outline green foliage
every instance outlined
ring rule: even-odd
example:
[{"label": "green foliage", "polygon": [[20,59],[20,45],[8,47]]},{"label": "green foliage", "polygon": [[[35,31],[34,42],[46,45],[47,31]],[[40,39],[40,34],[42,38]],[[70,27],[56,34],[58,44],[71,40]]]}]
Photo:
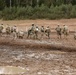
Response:
[{"label": "green foliage", "polygon": [[5,4],[4,0],[0,0],[0,10],[3,10],[5,6]]},{"label": "green foliage", "polygon": [[0,11],[0,20],[2,17],[2,11]]},{"label": "green foliage", "polygon": [[5,7],[5,8],[2,12],[2,18],[6,20],[9,20],[7,19],[11,20],[15,19],[16,9],[15,7],[9,8]]},{"label": "green foliage", "polygon": [[54,19],[69,18],[76,18],[76,0],[0,0],[0,19],[10,20],[17,19]]},{"label": "green foliage", "polygon": [[22,7],[17,6],[19,7],[12,7],[10,8],[6,7],[1,11],[0,12],[0,18],[4,19],[5,20],[21,19],[54,19],[69,18],[76,18],[76,5],[68,4],[63,5],[65,4],[63,4],[58,6],[54,6],[53,4],[49,7],[43,4],[40,6],[38,5],[34,7],[30,6]]},{"label": "green foliage", "polygon": [[71,11],[70,15],[72,18],[76,18],[76,5],[74,6],[73,7]]}]

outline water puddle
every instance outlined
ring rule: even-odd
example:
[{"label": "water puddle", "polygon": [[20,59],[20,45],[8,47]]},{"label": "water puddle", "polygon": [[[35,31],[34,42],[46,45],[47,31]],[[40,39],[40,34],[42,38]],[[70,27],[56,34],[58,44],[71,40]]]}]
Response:
[{"label": "water puddle", "polygon": [[26,70],[24,68],[20,67],[8,66],[0,66],[0,74],[22,74],[26,72]]}]

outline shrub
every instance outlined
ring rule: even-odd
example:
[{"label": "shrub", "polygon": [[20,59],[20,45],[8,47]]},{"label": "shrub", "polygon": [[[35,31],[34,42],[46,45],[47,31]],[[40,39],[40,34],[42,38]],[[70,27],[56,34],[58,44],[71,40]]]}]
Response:
[{"label": "shrub", "polygon": [[46,5],[42,4],[43,5],[39,6],[38,5],[34,7],[29,6],[23,7],[13,7],[9,8],[5,7],[4,10],[0,11],[0,18],[2,18],[6,20],[20,19],[55,19],[68,18],[76,18],[76,5],[72,6],[71,4],[67,4],[65,5],[63,4],[59,6],[50,5],[52,6],[48,7]]}]

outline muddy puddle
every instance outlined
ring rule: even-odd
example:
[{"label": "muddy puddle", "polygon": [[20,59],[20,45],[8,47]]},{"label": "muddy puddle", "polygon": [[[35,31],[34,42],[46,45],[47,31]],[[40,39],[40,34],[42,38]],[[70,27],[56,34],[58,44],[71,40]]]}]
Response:
[{"label": "muddy puddle", "polygon": [[50,50],[43,50],[35,49],[31,48],[33,49],[28,48],[27,50],[27,48],[23,48],[10,46],[0,46],[0,74],[18,74],[22,75],[20,74],[25,75],[76,75],[76,52],[69,52]]},{"label": "muddy puddle", "polygon": [[9,66],[0,66],[0,74],[22,74],[26,72],[26,70],[25,69],[21,67]]}]

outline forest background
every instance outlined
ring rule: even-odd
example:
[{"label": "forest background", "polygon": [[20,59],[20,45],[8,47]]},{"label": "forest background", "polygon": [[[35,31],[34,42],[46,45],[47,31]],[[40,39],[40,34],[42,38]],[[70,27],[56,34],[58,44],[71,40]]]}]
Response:
[{"label": "forest background", "polygon": [[7,20],[22,19],[63,19],[76,18],[76,0],[0,0],[0,19]]}]

